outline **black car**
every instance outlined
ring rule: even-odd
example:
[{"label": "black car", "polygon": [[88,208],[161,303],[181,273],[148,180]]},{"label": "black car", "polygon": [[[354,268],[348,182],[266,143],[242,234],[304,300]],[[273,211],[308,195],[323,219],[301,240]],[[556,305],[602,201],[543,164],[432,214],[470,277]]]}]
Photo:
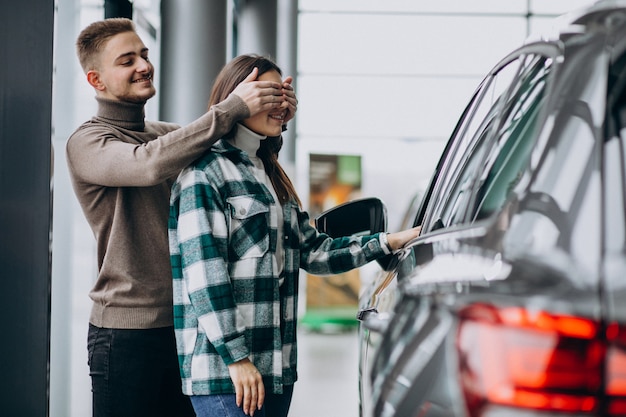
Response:
[{"label": "black car", "polygon": [[[381,264],[385,270],[361,299],[361,414],[365,416],[427,417],[442,416],[484,417],[573,416],[626,416],[626,1],[601,1],[573,16],[554,38],[527,43],[501,60],[480,84],[457,124],[426,192],[413,225],[422,225],[422,235]],[[326,212],[318,221],[319,228],[333,233],[332,225],[342,225],[352,232],[382,230],[387,223],[381,201],[369,199]]]}]

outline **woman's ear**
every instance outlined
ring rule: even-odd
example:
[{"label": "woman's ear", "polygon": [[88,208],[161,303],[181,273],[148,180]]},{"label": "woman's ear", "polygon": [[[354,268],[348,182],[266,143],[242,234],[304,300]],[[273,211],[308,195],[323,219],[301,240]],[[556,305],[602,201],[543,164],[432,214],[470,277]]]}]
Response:
[{"label": "woman's ear", "polygon": [[97,90],[102,91],[106,88],[105,87],[99,75],[99,72],[95,70],[89,70],[86,75],[88,83]]}]

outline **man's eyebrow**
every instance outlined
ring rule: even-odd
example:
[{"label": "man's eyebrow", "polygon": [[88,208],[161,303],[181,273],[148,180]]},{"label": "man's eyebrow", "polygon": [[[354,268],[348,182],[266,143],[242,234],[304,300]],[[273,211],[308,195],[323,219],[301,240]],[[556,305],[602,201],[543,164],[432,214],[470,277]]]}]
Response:
[{"label": "man's eyebrow", "polygon": [[[120,59],[137,55],[137,53],[133,51],[129,51],[120,55],[116,58],[116,61]],[[146,46],[144,49],[143,47],[140,53],[141,54],[147,53],[149,50]]]}]

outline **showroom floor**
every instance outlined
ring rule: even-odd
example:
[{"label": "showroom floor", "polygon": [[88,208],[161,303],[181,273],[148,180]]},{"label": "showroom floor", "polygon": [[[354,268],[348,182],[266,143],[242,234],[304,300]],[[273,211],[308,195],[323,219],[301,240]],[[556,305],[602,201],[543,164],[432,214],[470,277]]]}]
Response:
[{"label": "showroom floor", "polygon": [[291,409],[289,413],[289,417],[358,417],[358,347],[357,334],[355,330],[333,333],[309,332],[301,326],[299,333],[299,358],[298,363],[299,379],[295,386]]}]

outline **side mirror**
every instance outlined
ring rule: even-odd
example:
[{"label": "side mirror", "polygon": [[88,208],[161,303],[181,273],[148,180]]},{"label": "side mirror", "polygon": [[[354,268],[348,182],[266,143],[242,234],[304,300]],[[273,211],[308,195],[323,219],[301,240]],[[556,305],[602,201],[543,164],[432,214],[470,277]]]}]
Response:
[{"label": "side mirror", "polygon": [[[320,232],[325,233],[334,238],[346,236],[374,234],[387,231],[387,212],[386,207],[380,199],[376,198],[365,198],[363,199],[355,200],[339,205],[324,212],[315,218],[315,226]],[[393,256],[389,255],[377,260],[377,261],[383,269],[387,270]]]}]

